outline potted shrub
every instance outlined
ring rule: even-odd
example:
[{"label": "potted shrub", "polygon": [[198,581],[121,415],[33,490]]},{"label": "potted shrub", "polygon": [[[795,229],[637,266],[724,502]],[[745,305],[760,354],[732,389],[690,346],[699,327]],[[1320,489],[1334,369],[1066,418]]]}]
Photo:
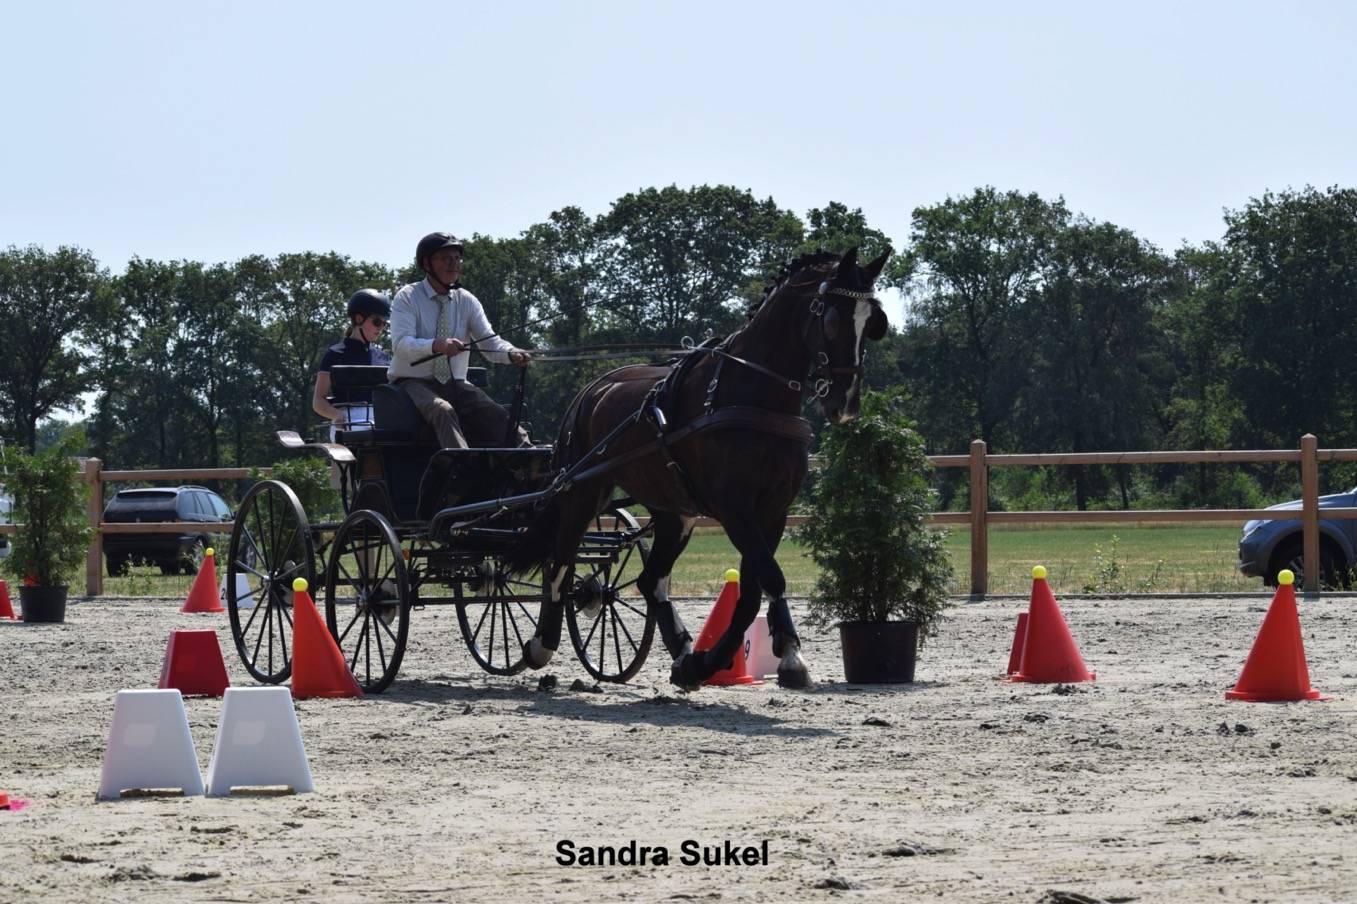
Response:
[{"label": "potted shrub", "polygon": [[63,622],[69,581],[84,563],[91,533],[85,507],[89,489],[84,482],[77,479],[78,467],[71,453],[79,446],[79,438],[69,436],[61,442],[37,455],[13,454],[9,457],[6,484],[14,498],[14,521],[22,526],[15,535],[11,554],[4,565],[20,582],[19,594],[23,618],[25,622]]},{"label": "potted shrub", "polygon": [[949,603],[948,590],[952,575],[943,532],[929,529],[923,523],[933,497],[925,479],[930,466],[922,441],[904,410],[905,395],[901,390],[885,393],[863,392],[860,418],[823,432],[820,450],[821,466],[808,492],[807,521],[794,532],[820,569],[810,597],[810,622],[822,628],[839,625],[846,677],[850,683],[892,683],[913,681],[917,648],[933,634]]}]

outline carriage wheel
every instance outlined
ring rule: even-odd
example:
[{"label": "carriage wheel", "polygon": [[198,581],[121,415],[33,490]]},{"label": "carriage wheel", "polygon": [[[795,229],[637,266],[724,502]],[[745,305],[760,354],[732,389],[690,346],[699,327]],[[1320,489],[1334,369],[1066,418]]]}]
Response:
[{"label": "carriage wheel", "polygon": [[[638,540],[620,552],[616,559],[601,563],[577,562],[574,578],[566,597],[566,615],[572,644],[585,669],[597,680],[621,683],[633,677],[644,663],[653,641],[655,620],[637,586],[637,581],[649,551],[648,543]],[[595,519],[592,531],[605,535],[620,530],[636,530],[640,524],[625,509],[615,509]]]},{"label": "carriage wheel", "polygon": [[365,691],[376,693],[386,689],[397,674],[407,643],[410,615],[410,587],[404,555],[392,526],[382,515],[367,509],[350,513],[336,533],[326,574],[326,622],[351,672]]},{"label": "carriage wheel", "polygon": [[475,594],[462,597],[457,604],[457,615],[463,638],[473,658],[487,672],[498,675],[513,675],[523,670],[527,664],[523,648],[525,643],[533,637],[537,626],[537,615],[523,598],[532,598],[537,606],[545,599],[544,582],[530,581],[509,574],[504,563],[494,557],[486,557],[482,567],[482,576],[476,584],[467,588]]},{"label": "carriage wheel", "polygon": [[226,579],[227,610],[235,644],[245,668],[256,680],[279,684],[291,675],[292,581],[302,576],[314,587],[313,544],[307,519],[298,498],[286,484],[267,479],[254,485],[243,499],[236,514],[228,552]]}]

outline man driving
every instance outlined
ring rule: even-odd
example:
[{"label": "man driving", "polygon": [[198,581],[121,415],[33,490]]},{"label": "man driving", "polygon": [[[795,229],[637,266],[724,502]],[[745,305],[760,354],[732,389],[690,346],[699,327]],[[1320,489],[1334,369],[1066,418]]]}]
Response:
[{"label": "man driving", "polygon": [[[510,414],[466,378],[472,346],[492,362],[529,366],[532,357],[496,334],[479,300],[459,284],[464,244],[449,233],[433,232],[418,241],[415,261],[426,277],[399,290],[393,299],[390,326],[393,355],[388,377],[409,395],[423,418],[431,424],[443,448],[493,447],[504,445]],[[519,427],[517,444],[527,444],[527,434]]]}]

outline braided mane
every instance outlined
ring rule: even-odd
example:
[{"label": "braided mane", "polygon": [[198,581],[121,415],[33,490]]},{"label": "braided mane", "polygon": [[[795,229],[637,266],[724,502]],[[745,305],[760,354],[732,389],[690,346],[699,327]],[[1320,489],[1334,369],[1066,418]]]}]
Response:
[{"label": "braided mane", "polygon": [[837,254],[821,250],[815,252],[807,253],[798,256],[791,261],[782,265],[774,277],[774,281],[765,287],[761,298],[748,309],[747,316],[751,319],[778,289],[782,288],[793,275],[805,269],[815,269],[825,274],[841,260]]}]

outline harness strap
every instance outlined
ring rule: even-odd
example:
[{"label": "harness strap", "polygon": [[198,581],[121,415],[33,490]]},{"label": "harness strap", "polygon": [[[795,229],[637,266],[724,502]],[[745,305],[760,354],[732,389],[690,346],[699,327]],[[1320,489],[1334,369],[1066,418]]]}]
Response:
[{"label": "harness strap", "polygon": [[[766,433],[795,441],[808,448],[813,439],[813,431],[808,420],[797,415],[778,413],[751,406],[728,406],[700,416],[687,424],[670,432],[664,441],[671,446],[697,433],[712,429],[743,429]],[[571,474],[570,478],[574,481],[589,479],[656,452],[659,444],[654,442],[639,446],[608,460]],[[636,421],[634,416],[623,422],[627,427]]]}]

